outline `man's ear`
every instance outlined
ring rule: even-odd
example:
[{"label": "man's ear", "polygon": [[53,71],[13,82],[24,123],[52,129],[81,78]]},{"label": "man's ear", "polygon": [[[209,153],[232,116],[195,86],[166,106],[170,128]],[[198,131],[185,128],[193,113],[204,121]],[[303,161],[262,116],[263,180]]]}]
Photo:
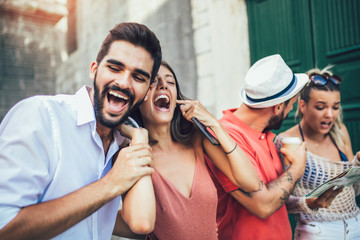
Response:
[{"label": "man's ear", "polygon": [[90,74],[89,72],[90,79],[95,80],[95,78],[97,70],[98,65],[97,64],[95,61],[93,61],[90,66]]},{"label": "man's ear", "polygon": [[281,111],[282,112],[283,107],[284,109],[284,103],[279,103],[281,104],[278,104],[274,106],[273,107],[273,111],[274,115],[278,115]]}]

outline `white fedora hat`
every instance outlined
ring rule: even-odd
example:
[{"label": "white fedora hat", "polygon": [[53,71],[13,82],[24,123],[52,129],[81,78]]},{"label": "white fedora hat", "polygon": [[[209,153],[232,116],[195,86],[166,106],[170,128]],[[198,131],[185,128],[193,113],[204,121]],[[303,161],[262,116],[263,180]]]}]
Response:
[{"label": "white fedora hat", "polygon": [[240,97],[244,104],[254,108],[264,108],[273,106],[282,103],[295,96],[305,85],[309,80],[308,76],[304,73],[300,74],[293,74],[292,70],[287,65],[279,54],[275,54],[258,60],[248,71],[245,78],[245,84],[240,93]]}]

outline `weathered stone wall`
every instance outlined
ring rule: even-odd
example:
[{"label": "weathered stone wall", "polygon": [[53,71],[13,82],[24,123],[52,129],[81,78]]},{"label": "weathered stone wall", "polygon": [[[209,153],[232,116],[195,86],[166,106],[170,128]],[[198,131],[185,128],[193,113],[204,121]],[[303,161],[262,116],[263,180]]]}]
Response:
[{"label": "weathered stone wall", "polygon": [[92,85],[92,81],[89,78],[89,67],[91,63],[95,58],[103,40],[111,29],[118,23],[132,21],[142,23],[148,26],[157,36],[161,42],[164,59],[168,61],[174,69],[180,82],[183,91],[188,97],[196,98],[196,66],[193,43],[191,10],[190,1],[135,0],[110,0],[106,1],[86,0],[78,0],[77,15],[77,23],[78,49],[70,55],[68,61],[61,66],[57,71],[57,92],[62,93],[73,93],[83,85]]},{"label": "weathered stone wall", "polygon": [[[45,12],[33,6],[33,8],[26,8],[26,1],[23,1],[22,8],[12,4],[0,4],[0,122],[8,110],[16,103],[20,100],[30,96],[41,94],[51,94],[55,93],[55,74],[54,69],[61,61],[60,53],[64,48],[65,44],[63,34],[54,27],[56,23],[63,15]],[[18,3],[22,1],[15,1]]]},{"label": "weathered stone wall", "polygon": [[[209,111],[220,118],[222,109],[239,106],[240,102],[238,95],[244,76],[250,64],[246,7],[245,0],[187,0],[182,1],[172,0],[77,0],[77,20],[76,24],[77,50],[67,56],[64,50],[66,42],[62,32],[55,28],[53,23],[45,20],[51,13],[39,21],[31,8],[24,8],[16,13],[7,13],[3,11],[0,17],[0,60],[0,120],[11,106],[21,99],[36,94],[73,93],[83,85],[92,85],[89,75],[89,66],[96,56],[101,44],[108,31],[118,23],[126,21],[135,21],[145,24],[156,33],[161,42],[164,57],[174,69],[180,82],[183,93],[188,97],[199,99]],[[15,0],[6,2],[26,3],[35,1]],[[62,63],[60,57],[60,52],[66,61]],[[45,0],[49,2],[54,0]]]}]

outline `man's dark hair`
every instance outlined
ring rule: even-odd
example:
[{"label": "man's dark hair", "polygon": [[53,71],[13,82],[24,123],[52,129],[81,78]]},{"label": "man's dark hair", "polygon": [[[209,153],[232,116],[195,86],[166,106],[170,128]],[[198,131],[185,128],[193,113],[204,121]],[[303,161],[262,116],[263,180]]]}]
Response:
[{"label": "man's dark hair", "polygon": [[287,107],[289,103],[292,98],[289,99],[284,102],[284,106]]},{"label": "man's dark hair", "polygon": [[151,75],[150,84],[153,82],[159,69],[162,58],[161,46],[159,41],[155,35],[147,26],[141,24],[128,22],[126,23],[121,23],[115,26],[110,32],[103,42],[96,59],[98,66],[108,52],[111,45],[114,41],[123,40],[138,46],[142,47],[149,52],[153,59],[154,63]]}]

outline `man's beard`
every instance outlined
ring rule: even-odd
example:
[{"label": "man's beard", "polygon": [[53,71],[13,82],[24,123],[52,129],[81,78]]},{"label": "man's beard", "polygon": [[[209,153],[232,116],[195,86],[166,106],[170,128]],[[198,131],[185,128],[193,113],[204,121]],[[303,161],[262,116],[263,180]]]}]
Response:
[{"label": "man's beard", "polygon": [[[134,104],[134,95],[126,89],[122,89],[114,85],[110,86],[110,84],[105,85],[103,90],[100,95],[100,91],[96,84],[97,74],[97,72],[95,75],[93,87],[94,87],[94,106],[96,119],[104,126],[108,128],[114,129],[116,128],[126,120],[139,106],[143,101],[144,99],[141,100]],[[107,119],[103,113],[105,97],[109,90],[119,91],[125,94],[128,98],[129,103],[128,104],[128,109],[119,120],[115,120]],[[111,115],[110,113],[111,116],[116,117],[116,115]]]},{"label": "man's beard", "polygon": [[280,115],[274,116],[268,121],[268,124],[266,128],[264,129],[267,130],[276,130],[280,129],[281,126],[283,121],[286,117],[285,115],[284,117],[284,111],[282,111]]}]

